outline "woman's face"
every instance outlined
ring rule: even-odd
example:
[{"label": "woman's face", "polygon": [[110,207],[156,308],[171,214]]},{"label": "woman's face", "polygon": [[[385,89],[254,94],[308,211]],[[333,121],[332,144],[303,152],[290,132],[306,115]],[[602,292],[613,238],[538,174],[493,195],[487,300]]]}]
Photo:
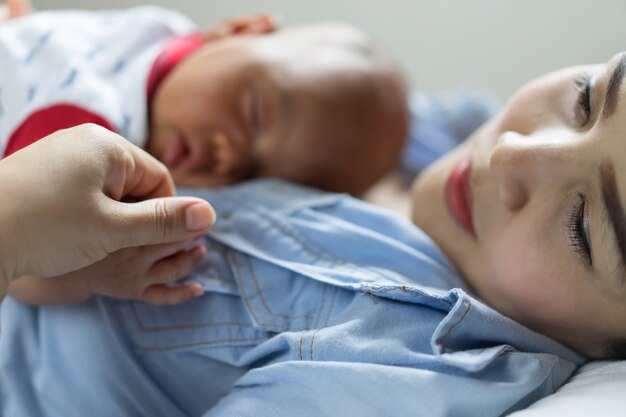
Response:
[{"label": "woman's face", "polygon": [[626,70],[626,55],[618,54],[606,64],[564,69],[544,76],[526,85],[514,95],[500,114],[480,129],[466,142],[425,171],[415,182],[412,193],[414,207],[413,220],[437,242],[461,272],[471,289],[486,302],[501,312],[535,330],[552,337],[590,356],[603,356],[605,342],[618,338],[626,339],[626,216],[626,83],[621,82]]}]

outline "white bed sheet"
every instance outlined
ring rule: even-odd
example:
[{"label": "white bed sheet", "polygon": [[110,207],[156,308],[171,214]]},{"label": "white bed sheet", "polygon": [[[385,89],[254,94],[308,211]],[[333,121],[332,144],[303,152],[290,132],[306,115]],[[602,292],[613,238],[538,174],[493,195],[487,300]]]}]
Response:
[{"label": "white bed sheet", "polygon": [[509,417],[556,417],[560,416],[575,417],[607,416],[616,417],[626,417],[626,361],[594,361],[583,366],[574,374],[570,380],[551,395],[542,399],[524,410],[513,413]]}]

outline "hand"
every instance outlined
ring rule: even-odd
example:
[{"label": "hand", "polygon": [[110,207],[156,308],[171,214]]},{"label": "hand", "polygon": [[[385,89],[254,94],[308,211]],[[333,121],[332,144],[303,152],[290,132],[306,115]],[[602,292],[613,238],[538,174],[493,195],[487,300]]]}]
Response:
[{"label": "hand", "polygon": [[240,18],[227,19],[208,29],[203,33],[205,42],[212,41],[235,35],[243,35],[269,33],[277,29],[279,25],[274,17],[264,14],[257,15]]},{"label": "hand", "polygon": [[[114,133],[95,125],[84,125],[57,132],[0,161],[0,193],[4,201],[0,208],[0,287],[16,277],[29,274],[45,277],[59,275],[88,266],[123,248],[188,240],[203,234],[213,223],[215,215],[210,205],[203,200],[192,198],[160,198],[174,195],[173,182],[166,168],[151,156]],[[125,204],[122,200],[139,202]]]},{"label": "hand", "polygon": [[48,305],[69,304],[82,302],[95,295],[102,295],[120,299],[136,299],[156,305],[177,304],[193,299],[203,293],[202,285],[195,283],[172,286],[167,285],[187,275],[207,251],[200,245],[191,246],[194,241],[184,241],[168,244],[122,249],[85,268],[49,279],[30,276],[24,276],[12,282],[9,288],[9,294],[14,298],[24,303],[34,305]]},{"label": "hand", "polygon": [[0,4],[0,21],[8,20],[26,15],[31,12],[31,4],[29,0],[7,0],[5,4]]},{"label": "hand", "polygon": [[174,243],[123,249],[108,256],[102,260],[83,269],[71,273],[88,287],[89,294],[105,295],[115,298],[141,300],[155,305],[176,304],[190,300],[202,294],[204,289],[197,283],[178,286],[170,286],[166,285],[182,278],[187,275],[206,253],[206,249],[200,245],[189,248],[193,241],[183,241]]}]

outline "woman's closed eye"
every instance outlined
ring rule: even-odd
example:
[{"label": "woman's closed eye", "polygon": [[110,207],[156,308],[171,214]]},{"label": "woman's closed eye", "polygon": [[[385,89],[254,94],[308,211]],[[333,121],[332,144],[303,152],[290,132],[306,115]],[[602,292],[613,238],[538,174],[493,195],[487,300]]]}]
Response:
[{"label": "woman's closed eye", "polygon": [[576,202],[570,211],[568,218],[567,225],[568,237],[570,246],[579,257],[589,266],[593,265],[589,227],[588,214],[585,209],[587,202],[586,198],[581,194],[579,194]]},{"label": "woman's closed eye", "polygon": [[591,89],[591,77],[588,73],[583,73],[574,79],[575,86],[578,92],[577,100],[575,110],[575,117],[577,122],[580,127],[585,127],[591,119],[592,112]]}]

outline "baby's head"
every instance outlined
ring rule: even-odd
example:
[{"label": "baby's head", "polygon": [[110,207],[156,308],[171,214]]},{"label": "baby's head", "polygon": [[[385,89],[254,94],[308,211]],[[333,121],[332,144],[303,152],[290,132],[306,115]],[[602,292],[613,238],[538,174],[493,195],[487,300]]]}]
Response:
[{"label": "baby's head", "polygon": [[494,308],[532,329],[552,337],[591,357],[626,357],[626,219],[626,84],[623,80],[626,69],[626,55],[618,54],[607,64],[569,68],[546,75],[521,88],[511,99],[501,113],[471,136],[468,141],[433,165],[416,180],[413,188],[414,222],[432,236],[457,267],[472,291]]},{"label": "baby's head", "polygon": [[333,191],[360,193],[392,167],[402,147],[407,131],[408,119],[404,84],[399,73],[363,33],[349,26],[337,24],[323,24],[279,30],[271,33],[232,36],[209,42],[177,66],[160,85],[151,104],[151,120],[148,150],[168,165],[178,185],[218,185],[258,176],[273,176]]}]

